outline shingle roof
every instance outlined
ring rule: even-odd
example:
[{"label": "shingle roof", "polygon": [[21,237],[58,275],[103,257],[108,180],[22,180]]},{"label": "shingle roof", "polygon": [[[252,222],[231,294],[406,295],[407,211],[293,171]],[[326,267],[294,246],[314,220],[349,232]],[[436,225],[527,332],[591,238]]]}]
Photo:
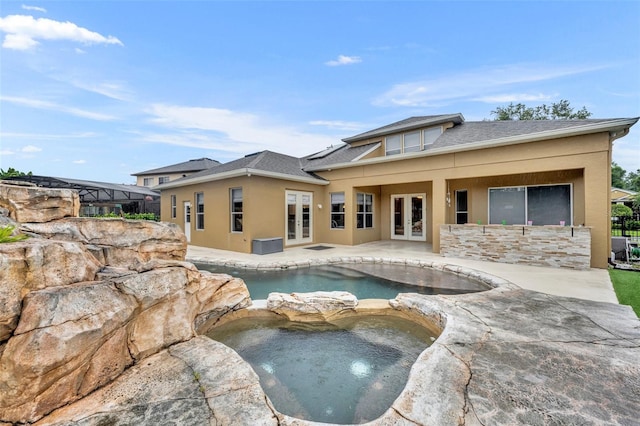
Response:
[{"label": "shingle roof", "polygon": [[350,145],[346,144],[328,155],[321,158],[313,159],[311,158],[314,154],[303,158],[303,168],[312,167],[316,167],[331,164],[350,162],[369,152],[372,149],[376,147],[380,143],[372,143],[355,147],[351,147]]},{"label": "shingle roof", "polygon": [[587,120],[529,120],[465,122],[448,129],[431,145],[426,149],[431,149],[456,146],[503,138],[530,135],[543,132],[565,129],[603,122],[610,121],[606,119],[589,119]]},{"label": "shingle roof", "polygon": [[164,173],[168,174],[188,172],[197,172],[211,168],[220,165],[218,161],[207,158],[202,158],[198,159],[194,159],[184,162],[159,168],[144,171],[132,174],[132,176],[155,175]]},{"label": "shingle roof", "polygon": [[201,178],[208,176],[214,177],[226,173],[230,173],[236,171],[251,170],[308,179],[323,181],[323,179],[311,173],[305,172],[302,167],[303,159],[266,150],[253,154],[249,155],[227,163],[221,164],[213,168],[205,170],[171,182],[171,184]]}]

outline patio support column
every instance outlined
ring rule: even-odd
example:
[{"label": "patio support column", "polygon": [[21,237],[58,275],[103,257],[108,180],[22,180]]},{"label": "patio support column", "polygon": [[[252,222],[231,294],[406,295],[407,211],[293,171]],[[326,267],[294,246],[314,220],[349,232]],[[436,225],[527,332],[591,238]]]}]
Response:
[{"label": "patio support column", "polygon": [[585,225],[592,227],[591,236],[591,267],[600,268],[607,268],[607,261],[610,254],[610,233],[609,229],[610,225],[610,176],[607,165],[603,161],[600,167],[590,166],[584,168],[585,206]]},{"label": "patio support column", "polygon": [[431,202],[432,214],[431,222],[433,239],[432,243],[433,253],[440,253],[440,234],[439,236],[440,225],[446,223],[446,215],[447,211],[446,198],[446,179],[442,178],[437,178],[432,181],[432,198]]}]

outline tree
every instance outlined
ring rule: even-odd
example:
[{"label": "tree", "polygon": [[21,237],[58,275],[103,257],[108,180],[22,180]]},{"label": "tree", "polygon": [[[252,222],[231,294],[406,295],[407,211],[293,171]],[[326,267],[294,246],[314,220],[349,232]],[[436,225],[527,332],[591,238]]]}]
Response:
[{"label": "tree", "polygon": [[625,177],[626,171],[620,166],[616,163],[612,161],[611,172],[611,186],[615,188],[625,189],[626,187]]},{"label": "tree", "polygon": [[545,104],[534,107],[528,107],[522,103],[515,104],[511,103],[505,107],[498,107],[490,113],[495,116],[495,121],[522,120],[553,120],[560,119],[564,120],[573,119],[585,119],[593,115],[584,106],[579,110],[574,113],[574,108],[570,106],[569,100],[561,100],[557,103],[552,103],[549,107]]},{"label": "tree", "polygon": [[635,171],[637,172],[629,172],[625,179],[624,180],[626,185],[625,188],[626,189],[636,192],[640,192],[640,169],[639,169]]},{"label": "tree", "polygon": [[30,170],[28,173],[21,172],[11,167],[10,167],[5,171],[2,169],[0,169],[0,179],[3,179],[11,177],[30,176],[33,174]]}]

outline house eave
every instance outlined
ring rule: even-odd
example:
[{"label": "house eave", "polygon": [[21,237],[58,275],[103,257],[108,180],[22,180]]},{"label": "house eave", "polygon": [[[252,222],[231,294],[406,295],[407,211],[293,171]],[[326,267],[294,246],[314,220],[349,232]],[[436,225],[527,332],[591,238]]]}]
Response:
[{"label": "house eave", "polygon": [[191,185],[216,181],[239,177],[259,176],[268,178],[279,179],[296,182],[307,183],[318,185],[328,185],[330,182],[310,177],[294,176],[288,174],[249,168],[243,168],[226,172],[192,178],[185,178],[178,181],[170,182],[155,187],[153,188],[159,191]]},{"label": "house eave", "polygon": [[532,142],[569,137],[608,131],[610,133],[610,137],[615,138],[616,132],[627,129],[634,125],[640,118],[636,118],[609,120],[604,122],[592,123],[567,129],[557,129],[524,135],[506,137],[448,147],[436,148],[409,154],[405,154],[377,157],[354,162],[346,162],[306,168],[305,171],[310,172],[325,171],[352,167],[356,166],[376,164],[426,157],[456,153]]}]

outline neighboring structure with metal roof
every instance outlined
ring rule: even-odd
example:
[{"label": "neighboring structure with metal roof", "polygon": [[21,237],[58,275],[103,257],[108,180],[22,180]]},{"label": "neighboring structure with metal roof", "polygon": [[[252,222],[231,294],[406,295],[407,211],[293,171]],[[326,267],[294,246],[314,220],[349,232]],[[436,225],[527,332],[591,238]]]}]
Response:
[{"label": "neighboring structure with metal roof", "polygon": [[188,161],[153,169],[135,173],[131,175],[136,177],[138,186],[153,187],[160,184],[169,182],[205,170],[218,166],[221,162],[207,158],[201,158],[199,159],[193,159]]}]

